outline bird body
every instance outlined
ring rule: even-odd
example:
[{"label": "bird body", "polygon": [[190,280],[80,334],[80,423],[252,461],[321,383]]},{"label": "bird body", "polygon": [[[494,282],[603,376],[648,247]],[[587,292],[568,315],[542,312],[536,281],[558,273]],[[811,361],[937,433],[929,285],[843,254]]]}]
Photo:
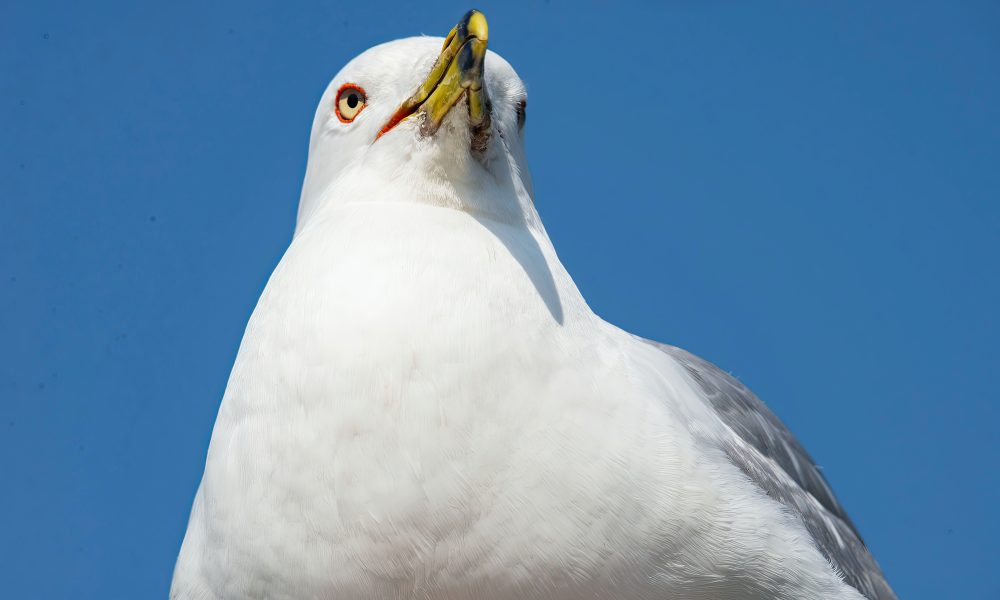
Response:
[{"label": "bird body", "polygon": [[[489,53],[483,75],[491,109],[486,151],[477,150],[472,91],[441,119],[432,135],[418,132],[416,116],[381,134],[401,99],[428,70],[449,39],[413,38],[375,48],[351,63],[332,83],[317,113],[297,231],[250,319],[220,409],[172,586],[172,600],[285,599],[571,600],[863,598],[843,577],[795,511],[765,490],[732,456],[742,438],[708,400],[690,366],[667,351],[608,324],[592,312],[560,262],[535,211],[518,122],[524,87],[501,57]],[[344,79],[374,72],[382,78],[412,76],[394,87],[362,82],[368,105],[358,113],[358,146],[328,116],[335,92],[342,100]],[[357,156],[332,159],[326,143]]]}]

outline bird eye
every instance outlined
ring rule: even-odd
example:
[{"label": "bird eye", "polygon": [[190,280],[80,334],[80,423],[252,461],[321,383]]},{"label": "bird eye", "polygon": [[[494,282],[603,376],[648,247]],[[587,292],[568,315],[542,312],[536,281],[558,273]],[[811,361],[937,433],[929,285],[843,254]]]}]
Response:
[{"label": "bird eye", "polygon": [[526,120],[526,100],[520,100],[517,105],[517,116],[518,124],[519,128],[523,128]]},{"label": "bird eye", "polygon": [[338,91],[335,107],[336,113],[340,121],[346,123],[353,121],[365,106],[367,101],[365,93],[359,86],[352,84],[344,84]]}]

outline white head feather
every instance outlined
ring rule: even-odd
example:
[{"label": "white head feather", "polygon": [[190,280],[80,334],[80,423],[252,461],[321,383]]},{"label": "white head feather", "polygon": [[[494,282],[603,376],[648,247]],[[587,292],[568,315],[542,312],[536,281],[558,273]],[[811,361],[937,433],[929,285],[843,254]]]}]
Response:
[{"label": "white head feather", "polygon": [[[506,60],[490,51],[485,60],[485,83],[492,106],[492,130],[485,153],[470,152],[470,132],[464,98],[448,114],[436,134],[426,137],[419,132],[419,115],[410,116],[376,141],[379,132],[401,104],[418,88],[439,56],[444,39],[435,37],[414,37],[382,44],[366,51],[348,63],[331,81],[317,109],[312,129],[307,170],[299,206],[297,232],[302,230],[322,207],[342,202],[407,201],[448,206],[508,222],[521,219],[536,225],[537,216],[533,208],[530,177],[525,159],[523,122],[518,113],[526,101],[526,87]],[[345,124],[335,113],[336,95],[344,84],[355,84],[366,92],[367,104],[354,120]]]}]

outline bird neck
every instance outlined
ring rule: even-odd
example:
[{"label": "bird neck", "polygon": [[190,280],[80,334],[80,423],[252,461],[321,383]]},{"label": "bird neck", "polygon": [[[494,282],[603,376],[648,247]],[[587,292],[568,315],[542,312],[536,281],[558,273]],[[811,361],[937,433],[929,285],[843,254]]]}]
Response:
[{"label": "bird neck", "polygon": [[310,165],[303,187],[296,230],[300,230],[316,213],[350,203],[406,202],[448,208],[511,225],[523,225],[536,233],[545,234],[533,202],[530,177],[526,169],[519,167],[509,154],[499,152],[477,158],[466,152],[446,156],[433,152],[415,152],[410,154],[392,153],[374,153],[348,165],[335,174],[325,173],[317,165]]}]

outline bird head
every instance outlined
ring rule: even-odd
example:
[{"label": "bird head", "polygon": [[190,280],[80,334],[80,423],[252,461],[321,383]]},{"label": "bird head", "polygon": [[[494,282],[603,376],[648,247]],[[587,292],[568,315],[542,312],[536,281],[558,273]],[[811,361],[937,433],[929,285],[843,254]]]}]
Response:
[{"label": "bird head", "polygon": [[483,13],[471,9],[444,38],[416,37],[389,42],[370,49],[349,62],[330,82],[316,112],[310,142],[309,162],[300,204],[298,230],[321,206],[352,201],[417,201],[490,214],[501,219],[523,214],[524,205],[531,203],[530,183],[523,153],[526,97],[525,85],[505,59],[487,49],[488,25]]}]

